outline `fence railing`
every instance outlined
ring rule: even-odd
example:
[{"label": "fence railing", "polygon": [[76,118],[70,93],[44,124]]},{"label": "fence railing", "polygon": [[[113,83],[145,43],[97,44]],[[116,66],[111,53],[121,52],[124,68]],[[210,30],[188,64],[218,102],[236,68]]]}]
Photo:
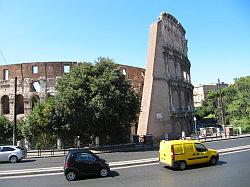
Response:
[{"label": "fence railing", "polygon": [[96,146],[83,147],[71,148],[53,149],[55,148],[48,149],[44,149],[28,150],[27,152],[27,156],[30,157],[41,157],[58,156],[62,156],[67,155],[68,151],[80,149],[87,149],[91,150],[96,153],[103,152],[107,153],[110,152],[120,152],[131,151],[146,150],[150,150],[155,148],[156,147],[152,144],[153,145],[147,145],[139,143],[140,144],[126,144],[112,145],[102,146],[94,147]]},{"label": "fence railing", "polygon": [[[96,153],[119,152],[131,151],[150,150],[154,150],[158,148],[160,140],[154,140],[153,144],[138,143],[122,144],[115,145],[97,146],[76,147],[72,148],[68,147],[68,148],[65,147],[61,149],[57,149],[53,148],[49,149],[44,149],[28,150],[27,152],[27,156],[30,157],[40,157],[59,156],[63,156],[67,155],[68,151],[74,150],[77,149],[89,149]],[[188,137],[191,139],[196,139],[200,141],[213,141],[218,140],[235,138],[239,138],[245,136],[243,135],[237,134],[239,133],[224,135],[226,134],[223,133],[219,134],[213,134],[204,136]],[[249,133],[248,136],[250,136]]]}]

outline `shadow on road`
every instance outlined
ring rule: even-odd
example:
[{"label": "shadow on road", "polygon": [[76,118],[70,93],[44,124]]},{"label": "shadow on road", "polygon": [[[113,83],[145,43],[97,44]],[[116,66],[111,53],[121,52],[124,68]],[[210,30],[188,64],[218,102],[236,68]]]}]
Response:
[{"label": "shadow on road", "polygon": [[[206,163],[202,164],[200,164],[188,166],[186,170],[190,170],[203,168],[210,167],[214,167],[222,165],[227,164],[227,162],[219,160],[215,166],[211,166],[211,165]],[[181,170],[171,168],[167,166],[164,167],[165,169],[169,169],[173,171],[179,171]]]},{"label": "shadow on road", "polygon": [[226,164],[228,163],[224,161],[220,161],[220,159],[215,166],[212,166],[209,164],[204,163],[206,164],[200,164],[189,166],[188,166],[187,170],[188,170],[191,169],[189,170],[202,168],[209,167],[214,167]]},{"label": "shadow on road", "polygon": [[[93,179],[98,179],[101,177],[93,175],[88,175],[90,176],[82,176],[78,178],[78,180],[82,180]],[[110,171],[110,172],[109,176],[105,177],[107,178],[119,176],[119,173],[115,171]]]}]

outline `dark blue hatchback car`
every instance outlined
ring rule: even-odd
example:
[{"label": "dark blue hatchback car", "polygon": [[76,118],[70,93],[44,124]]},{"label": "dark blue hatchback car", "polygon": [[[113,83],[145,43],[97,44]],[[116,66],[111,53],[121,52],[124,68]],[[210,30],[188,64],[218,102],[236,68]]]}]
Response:
[{"label": "dark blue hatchback car", "polygon": [[65,159],[64,168],[64,173],[68,181],[72,181],[76,179],[78,177],[82,175],[91,175],[93,174],[101,176],[99,177],[104,177],[108,176],[110,172],[110,168],[108,164],[105,160],[100,158],[89,150],[84,150],[79,149],[75,150],[69,151]]}]

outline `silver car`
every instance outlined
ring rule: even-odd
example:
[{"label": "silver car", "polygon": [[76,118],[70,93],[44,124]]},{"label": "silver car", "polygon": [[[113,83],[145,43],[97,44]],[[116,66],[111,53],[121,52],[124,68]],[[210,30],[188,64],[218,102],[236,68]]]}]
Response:
[{"label": "silver car", "polygon": [[24,149],[20,147],[16,146],[0,146],[0,162],[3,162],[8,161],[12,163],[15,163],[22,160],[24,157],[25,159],[27,155],[27,151]]}]

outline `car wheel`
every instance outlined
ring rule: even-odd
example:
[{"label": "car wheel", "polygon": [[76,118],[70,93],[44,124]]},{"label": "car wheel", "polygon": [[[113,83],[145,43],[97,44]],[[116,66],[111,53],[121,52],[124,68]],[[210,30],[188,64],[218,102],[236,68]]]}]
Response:
[{"label": "car wheel", "polygon": [[66,179],[69,181],[74,181],[75,180],[77,176],[76,172],[72,171],[70,171],[66,173]]},{"label": "car wheel", "polygon": [[10,162],[12,163],[16,163],[18,160],[19,159],[15,156],[11,156],[9,159]]},{"label": "car wheel", "polygon": [[209,162],[211,166],[212,165],[216,165],[216,164],[218,160],[218,158],[214,156],[212,156]]},{"label": "car wheel", "polygon": [[102,168],[99,172],[99,174],[101,177],[105,177],[108,176],[109,172],[110,171],[106,168]]},{"label": "car wheel", "polygon": [[185,161],[181,161],[179,164],[179,169],[181,170],[185,170],[187,166],[186,162]]}]

